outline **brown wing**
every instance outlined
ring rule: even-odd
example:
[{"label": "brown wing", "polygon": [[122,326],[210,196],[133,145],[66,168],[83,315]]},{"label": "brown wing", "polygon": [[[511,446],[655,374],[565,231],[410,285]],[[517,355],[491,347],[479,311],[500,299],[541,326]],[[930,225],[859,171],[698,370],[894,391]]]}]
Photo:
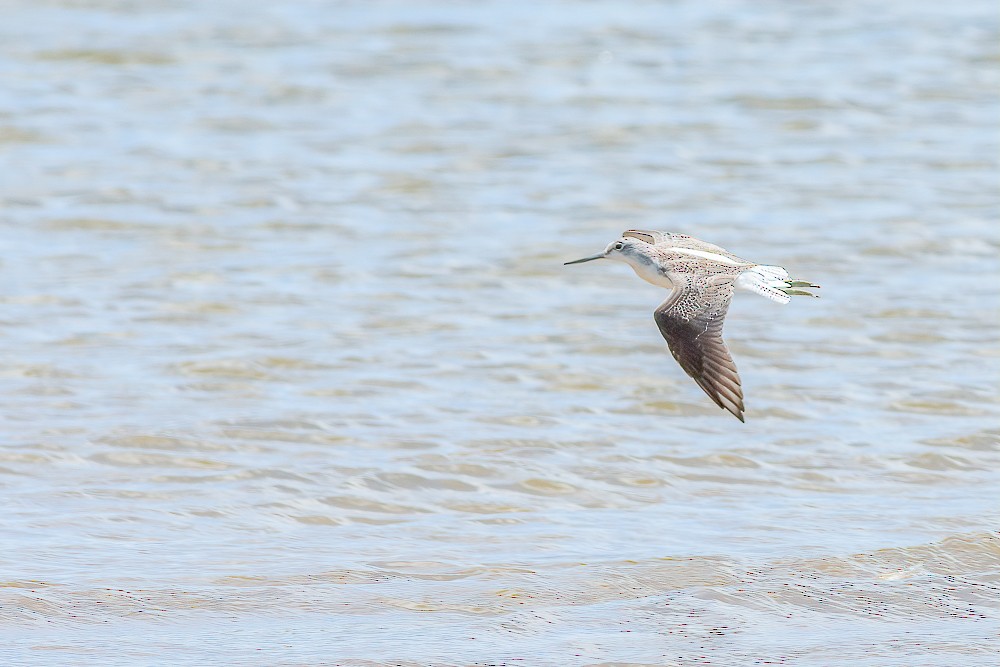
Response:
[{"label": "brown wing", "polygon": [[723,322],[735,287],[731,281],[694,285],[691,280],[675,281],[675,286],[668,299],[654,311],[654,318],[673,356],[684,370],[719,407],[727,410],[743,422],[744,405],[741,385],[736,366],[722,337]]}]

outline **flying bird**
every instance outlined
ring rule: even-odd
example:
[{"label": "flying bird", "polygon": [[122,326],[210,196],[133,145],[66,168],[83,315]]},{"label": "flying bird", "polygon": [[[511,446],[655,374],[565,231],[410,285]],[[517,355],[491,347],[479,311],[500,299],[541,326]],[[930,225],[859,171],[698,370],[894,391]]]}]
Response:
[{"label": "flying bird", "polygon": [[731,355],[722,337],[724,319],[735,290],[749,291],[782,304],[787,303],[791,296],[818,296],[806,290],[820,287],[807,281],[790,278],[783,267],[758,264],[743,259],[718,246],[681,234],[644,230],[629,230],[600,253],[564,264],[569,265],[600,259],[608,259],[627,263],[643,279],[652,284],[670,289],[668,297],[654,312],[654,319],[674,358],[716,404],[744,422],[744,405],[740,379]]}]

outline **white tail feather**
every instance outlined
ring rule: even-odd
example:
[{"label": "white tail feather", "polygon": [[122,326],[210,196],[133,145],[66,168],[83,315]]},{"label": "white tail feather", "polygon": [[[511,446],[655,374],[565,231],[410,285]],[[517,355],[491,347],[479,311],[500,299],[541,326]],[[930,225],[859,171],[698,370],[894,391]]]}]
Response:
[{"label": "white tail feather", "polygon": [[806,296],[817,297],[817,295],[806,290],[820,287],[808,281],[796,279],[790,279],[786,270],[781,267],[765,265],[756,265],[742,272],[737,278],[735,284],[736,288],[750,291],[782,304],[788,303],[791,296]]},{"label": "white tail feather", "polygon": [[768,265],[756,265],[752,270],[757,272],[766,277],[783,281],[788,279],[789,275],[787,271],[783,267]]},{"label": "white tail feather", "polygon": [[788,288],[788,274],[786,270],[779,266],[757,265],[741,273],[735,283],[736,288],[753,292],[778,303],[785,304],[789,302],[790,298],[783,290]]}]

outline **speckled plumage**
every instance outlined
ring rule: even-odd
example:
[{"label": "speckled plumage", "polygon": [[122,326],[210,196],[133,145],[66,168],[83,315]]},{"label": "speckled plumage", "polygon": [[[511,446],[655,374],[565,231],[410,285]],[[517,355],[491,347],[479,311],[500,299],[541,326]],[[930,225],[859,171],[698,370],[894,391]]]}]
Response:
[{"label": "speckled plumage", "polygon": [[722,336],[724,318],[736,289],[745,289],[782,303],[787,302],[790,295],[814,295],[799,288],[817,286],[805,281],[790,279],[782,267],[755,264],[739,257],[720,247],[685,235],[649,230],[628,230],[602,253],[566,264],[605,258],[627,262],[639,276],[651,283],[671,289],[670,295],[654,312],[654,318],[674,358],[716,404],[743,421],[745,411],[741,383],[736,366]]}]

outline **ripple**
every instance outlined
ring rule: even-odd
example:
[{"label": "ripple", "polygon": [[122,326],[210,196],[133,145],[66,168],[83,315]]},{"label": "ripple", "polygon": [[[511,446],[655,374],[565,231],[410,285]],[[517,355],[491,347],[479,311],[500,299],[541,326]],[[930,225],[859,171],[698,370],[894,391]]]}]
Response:
[{"label": "ripple", "polygon": [[406,515],[424,513],[428,510],[413,506],[372,500],[353,496],[327,496],[318,500],[325,504],[348,510],[355,510],[378,513]]},{"label": "ripple", "polygon": [[967,471],[982,470],[983,468],[977,466],[963,457],[938,454],[923,454],[906,460],[906,464],[915,467],[930,470],[958,470]]},{"label": "ripple", "polygon": [[530,478],[521,481],[511,488],[531,494],[540,495],[563,495],[574,494],[578,492],[579,488],[571,484],[555,480],[536,478]]},{"label": "ripple", "polygon": [[218,469],[231,469],[233,465],[220,461],[211,459],[164,455],[147,452],[104,452],[87,456],[89,460],[99,463],[119,467],[181,468],[192,468],[209,470]]},{"label": "ripple", "polygon": [[[256,362],[237,360],[216,360],[214,361],[200,361],[182,362],[171,367],[172,371],[184,375],[225,379],[276,380],[279,376],[266,372],[262,366]],[[198,385],[202,386],[213,386],[211,385]]]},{"label": "ripple", "polygon": [[934,414],[948,416],[980,416],[986,414],[984,409],[964,405],[950,401],[920,400],[910,399],[892,402],[889,407],[895,411],[925,414]]},{"label": "ripple", "polygon": [[429,478],[418,475],[403,473],[379,473],[365,484],[375,489],[387,490],[395,488],[402,489],[410,489],[441,490],[465,492],[475,491],[478,487],[454,478]]},{"label": "ripple", "polygon": [[149,52],[122,51],[102,49],[62,49],[37,52],[36,57],[41,60],[57,60],[80,61],[97,64],[118,66],[127,65],[166,65],[174,62],[170,56],[161,53]]},{"label": "ripple", "polygon": [[925,444],[933,446],[954,447],[970,450],[979,451],[1000,451],[1000,431],[991,431],[993,430],[963,435],[944,438],[937,438],[921,441]]},{"label": "ripple", "polygon": [[130,434],[117,436],[107,436],[96,440],[97,443],[114,447],[157,450],[178,451],[232,451],[234,447],[222,443],[171,436],[148,434]]}]

